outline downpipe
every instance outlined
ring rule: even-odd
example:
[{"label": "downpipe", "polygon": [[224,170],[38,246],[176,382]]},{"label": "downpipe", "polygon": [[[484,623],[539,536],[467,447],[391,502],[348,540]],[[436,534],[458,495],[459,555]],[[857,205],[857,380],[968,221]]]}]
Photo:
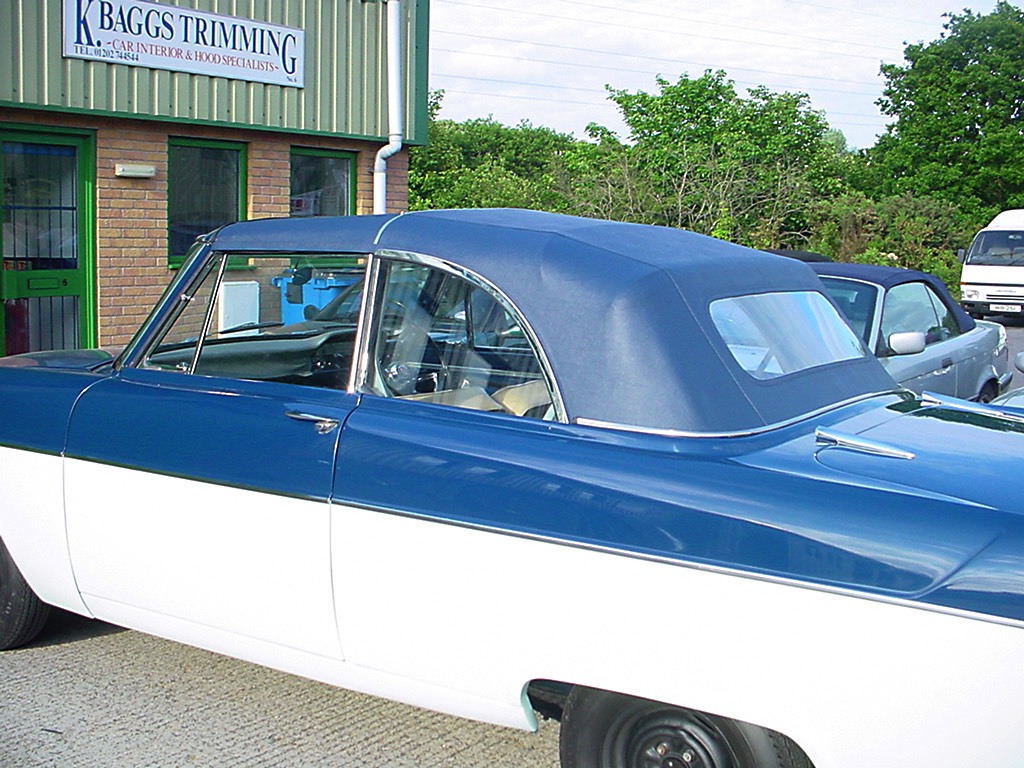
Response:
[{"label": "downpipe", "polygon": [[401,150],[403,145],[404,125],[403,72],[402,66],[404,47],[403,43],[402,26],[401,0],[386,0],[387,8],[387,55],[388,143],[379,149],[375,158],[373,174],[373,214],[382,214],[387,212],[387,160]]}]

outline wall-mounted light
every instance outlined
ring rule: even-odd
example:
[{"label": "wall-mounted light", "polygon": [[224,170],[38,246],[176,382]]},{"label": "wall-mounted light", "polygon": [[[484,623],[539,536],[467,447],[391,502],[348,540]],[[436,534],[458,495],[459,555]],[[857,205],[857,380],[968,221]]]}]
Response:
[{"label": "wall-mounted light", "polygon": [[154,165],[150,164],[137,164],[115,163],[115,176],[126,178],[153,178],[156,174],[156,169]]}]

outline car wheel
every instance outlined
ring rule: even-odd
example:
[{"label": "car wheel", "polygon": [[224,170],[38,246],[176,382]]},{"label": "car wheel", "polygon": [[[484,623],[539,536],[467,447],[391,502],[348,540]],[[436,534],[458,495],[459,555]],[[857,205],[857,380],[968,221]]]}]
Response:
[{"label": "car wheel", "polygon": [[577,686],[572,691],[566,701],[560,730],[560,758],[562,768],[813,768],[808,758],[793,741],[781,734],[750,724],[643,699]]},{"label": "car wheel", "polygon": [[10,555],[1,538],[0,540],[0,650],[6,650],[26,644],[36,637],[41,630],[49,613],[49,607],[38,598],[25,581]]},{"label": "car wheel", "polygon": [[978,396],[977,401],[981,403],[991,403],[998,395],[998,387],[995,382],[989,381],[982,388]]}]

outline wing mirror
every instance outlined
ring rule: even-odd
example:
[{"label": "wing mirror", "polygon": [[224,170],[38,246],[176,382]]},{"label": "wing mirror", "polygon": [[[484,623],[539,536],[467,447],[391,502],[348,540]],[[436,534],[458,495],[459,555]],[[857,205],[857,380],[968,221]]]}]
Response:
[{"label": "wing mirror", "polygon": [[1016,355],[1014,359],[1014,365],[1016,369],[1024,374],[1024,351]]},{"label": "wing mirror", "polygon": [[962,248],[959,248],[956,253],[958,261],[965,264],[967,254],[966,250]]},{"label": "wing mirror", "polygon": [[888,338],[888,345],[893,354],[898,355],[907,355],[920,353],[926,348],[926,335],[922,332],[900,332],[891,334]]}]

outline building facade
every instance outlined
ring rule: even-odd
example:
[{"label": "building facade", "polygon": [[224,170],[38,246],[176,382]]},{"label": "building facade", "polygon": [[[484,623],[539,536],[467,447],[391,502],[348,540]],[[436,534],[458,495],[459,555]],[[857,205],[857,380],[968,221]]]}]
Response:
[{"label": "building facade", "polygon": [[[233,220],[278,216],[355,215],[372,213],[374,157],[388,141],[387,0],[3,0],[0,4],[0,204],[2,263],[0,274],[0,355],[47,349],[124,345],[144,318],[196,236]],[[405,145],[426,142],[428,0],[402,0],[401,13]],[[387,209],[404,210],[407,204],[407,148],[387,160]]]}]

